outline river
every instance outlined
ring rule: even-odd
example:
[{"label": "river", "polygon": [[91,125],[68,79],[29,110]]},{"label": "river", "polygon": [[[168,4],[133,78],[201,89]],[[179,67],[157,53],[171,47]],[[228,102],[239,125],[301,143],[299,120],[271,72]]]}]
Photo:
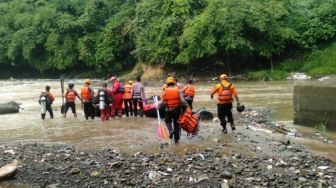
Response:
[{"label": "river", "polygon": [[[21,104],[21,108],[20,113],[15,114],[1,115],[0,132],[0,144],[15,143],[33,143],[31,142],[50,144],[70,144],[83,149],[115,148],[127,152],[133,152],[141,150],[152,151],[157,151],[159,140],[156,135],[156,127],[157,123],[155,118],[128,117],[118,118],[109,121],[101,122],[99,118],[92,120],[85,120],[82,112],[80,103],[77,100],[77,109],[79,116],[75,119],[69,111],[66,119],[61,116],[60,111],[60,107],[62,103],[61,96],[60,80],[4,80],[0,81],[0,102],[15,101]],[[294,81],[280,81],[264,82],[242,81],[240,82],[235,82],[239,94],[240,100],[246,107],[266,107],[272,111],[272,121],[283,122],[292,122],[293,116],[292,97]],[[206,134],[210,130],[214,130],[219,129],[218,123],[209,121],[200,123],[202,128],[198,137],[190,139],[183,135],[180,143],[184,143],[173,147],[174,152],[182,152],[186,147],[191,148],[196,148],[201,145],[205,147],[212,142],[214,135]],[[215,85],[215,82],[201,82],[195,84],[196,90],[196,94],[194,102],[194,108],[206,107],[214,112],[216,109],[216,101],[210,99],[209,94],[210,89]],[[38,96],[44,89],[45,85],[51,85],[51,92],[55,95],[56,99],[53,105],[55,119],[49,119],[48,113],[45,121],[40,119],[40,107],[38,103]],[[162,83],[151,83],[146,86],[146,95],[160,94]],[[82,85],[82,80],[65,80],[66,84],[70,81],[75,83],[75,88],[79,92]],[[310,134],[314,133],[313,129],[307,128],[295,127]],[[100,80],[92,80],[93,88],[98,88],[101,82]],[[218,130],[217,138],[222,135]],[[203,144],[199,144],[201,140]]]}]

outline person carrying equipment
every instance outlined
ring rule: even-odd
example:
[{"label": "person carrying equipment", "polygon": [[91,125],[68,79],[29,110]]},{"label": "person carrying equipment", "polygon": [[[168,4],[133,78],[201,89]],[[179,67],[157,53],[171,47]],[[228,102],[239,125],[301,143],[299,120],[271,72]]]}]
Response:
[{"label": "person carrying equipment", "polygon": [[79,96],[78,94],[74,89],[74,85],[73,83],[69,83],[68,86],[68,88],[64,96],[65,96],[66,101],[65,106],[64,114],[63,115],[65,119],[66,117],[66,115],[69,108],[71,108],[72,112],[74,115],[74,117],[77,117],[75,101],[76,100],[76,96],[79,100],[83,101],[82,100]]},{"label": "person carrying equipment", "polygon": [[232,114],[232,103],[233,99],[232,95],[236,99],[237,105],[238,106],[240,105],[238,95],[236,89],[236,87],[230,82],[228,77],[226,74],[222,74],[219,78],[220,78],[220,83],[215,86],[211,91],[210,95],[212,100],[215,93],[219,94],[218,95],[218,100],[217,109],[218,117],[223,128],[223,130],[222,130],[225,134],[227,133],[226,124],[226,116],[231,125],[231,130],[235,130],[234,122]]},{"label": "person carrying equipment", "polygon": [[122,117],[122,107],[124,91],[124,88],[123,84],[118,81],[117,82],[117,78],[113,76],[110,80],[112,84],[112,93],[114,96],[114,100],[112,104],[111,110],[111,114],[112,118],[114,118],[116,114],[120,117]]},{"label": "person carrying equipment", "polygon": [[93,100],[94,93],[90,86],[91,83],[89,79],[85,79],[87,80],[84,80],[85,86],[81,88],[81,95],[82,101],[84,104],[84,113],[87,121],[90,116],[93,120],[95,115],[94,111],[94,108],[92,100]]},{"label": "person carrying equipment", "polygon": [[193,84],[193,81],[190,79],[189,78],[186,82],[186,86],[183,89],[183,95],[186,101],[189,105],[192,110],[193,97],[194,99],[195,93],[195,88]]},{"label": "person carrying equipment", "polygon": [[146,100],[145,93],[145,92],[143,84],[141,82],[141,78],[139,75],[136,79],[136,81],[133,86],[132,93],[132,99],[134,112],[134,116],[137,117],[137,108],[138,104],[140,108],[140,117],[143,117],[143,102],[145,98]]},{"label": "person carrying equipment", "polygon": [[53,111],[51,106],[53,102],[55,99],[54,97],[50,91],[50,86],[46,86],[45,89],[45,91],[41,93],[39,101],[39,103],[41,106],[41,118],[44,119],[45,119],[46,113],[46,111],[48,111],[51,119],[53,119]]},{"label": "person carrying equipment", "polygon": [[[181,92],[176,85],[176,80],[172,77],[168,77],[166,81],[168,87],[163,91],[163,103],[165,106],[166,113],[165,122],[169,131],[169,137],[171,140],[174,136],[175,143],[179,142],[180,136],[180,131],[181,129],[179,124],[178,121],[182,111],[181,108],[183,106],[189,107],[188,103],[185,100]],[[157,107],[160,108],[160,105]]]},{"label": "person carrying equipment", "polygon": [[109,106],[112,101],[111,99],[112,95],[111,91],[107,88],[107,83],[103,83],[103,85],[101,89],[99,89],[97,94],[99,101],[99,106],[101,117],[101,121],[109,120],[110,116],[110,108]]},{"label": "person carrying equipment", "polygon": [[125,91],[123,97],[125,109],[125,113],[128,118],[129,115],[129,111],[130,113],[130,115],[133,116],[133,112],[132,97],[133,82],[134,81],[130,80],[129,79],[128,84],[125,85]]}]

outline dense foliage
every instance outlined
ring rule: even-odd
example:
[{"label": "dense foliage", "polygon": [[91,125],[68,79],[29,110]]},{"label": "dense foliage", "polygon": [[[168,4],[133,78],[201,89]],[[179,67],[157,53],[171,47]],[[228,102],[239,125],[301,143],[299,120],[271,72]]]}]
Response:
[{"label": "dense foliage", "polygon": [[133,67],[137,62],[162,65],[203,63],[218,65],[239,63],[246,67],[250,67],[254,64],[262,64],[276,62],[284,56],[293,52],[311,50],[322,44],[327,44],[334,40],[336,31],[336,0],[330,0],[85,0],[0,0],[0,63],[17,66],[28,65],[41,71],[52,70],[65,70],[74,68],[107,71],[122,71]]}]

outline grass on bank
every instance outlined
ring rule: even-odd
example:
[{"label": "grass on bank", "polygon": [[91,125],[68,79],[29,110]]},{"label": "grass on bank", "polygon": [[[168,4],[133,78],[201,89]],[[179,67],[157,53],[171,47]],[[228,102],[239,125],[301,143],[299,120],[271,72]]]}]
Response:
[{"label": "grass on bank", "polygon": [[327,47],[327,48],[316,50],[308,54],[306,54],[296,59],[285,60],[285,61],[279,64],[273,72],[269,70],[263,70],[251,72],[247,74],[248,79],[255,80],[281,80],[286,79],[290,72],[303,72],[313,77],[319,77],[336,74],[336,42]]},{"label": "grass on bank", "polygon": [[259,71],[250,72],[247,74],[247,78],[250,80],[262,80],[266,81],[275,80],[283,80],[287,78],[289,74],[288,72],[280,70],[272,70],[274,71],[266,70],[263,70]]}]

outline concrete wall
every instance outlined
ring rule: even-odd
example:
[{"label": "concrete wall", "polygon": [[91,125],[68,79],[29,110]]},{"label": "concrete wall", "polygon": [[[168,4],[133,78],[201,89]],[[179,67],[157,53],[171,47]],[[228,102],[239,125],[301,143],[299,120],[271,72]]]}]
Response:
[{"label": "concrete wall", "polygon": [[336,131],[336,78],[332,78],[324,81],[317,81],[315,82],[298,84],[294,86],[294,123],[297,124],[310,126],[314,127],[319,124],[323,123],[327,125],[327,130],[331,130]]}]

